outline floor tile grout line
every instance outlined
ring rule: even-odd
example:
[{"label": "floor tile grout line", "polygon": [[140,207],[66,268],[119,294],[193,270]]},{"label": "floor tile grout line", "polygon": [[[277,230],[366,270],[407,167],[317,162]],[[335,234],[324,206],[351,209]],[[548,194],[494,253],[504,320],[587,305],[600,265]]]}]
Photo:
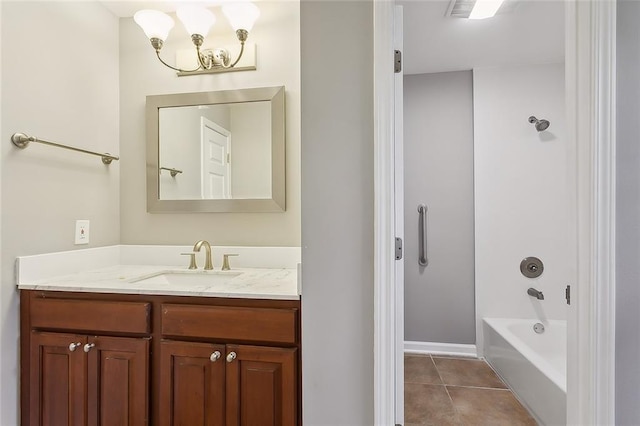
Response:
[{"label": "floor tile grout line", "polygon": [[[442,359],[444,357],[439,357],[431,355],[432,360],[440,378],[443,383],[447,386],[470,387],[477,388],[500,389],[505,389],[510,390],[510,389],[501,377],[497,373],[490,364],[483,359],[464,359],[460,358],[459,360],[465,361],[480,362],[491,370],[500,383],[505,387],[503,388],[495,388],[488,386],[459,385],[446,383],[439,370],[436,363],[434,358]],[[445,359],[454,359],[452,358],[444,358]]]},{"label": "floor tile grout line", "polygon": [[[528,414],[528,411],[502,379],[495,371],[491,365],[483,359],[478,359],[474,361],[481,361],[490,368],[497,377],[504,388],[500,388],[480,386],[476,386],[454,385],[446,384],[437,366],[434,358],[443,358],[441,357],[435,357],[431,354],[426,354],[431,360],[433,366],[436,370],[438,377],[442,383],[441,384],[437,384],[418,382],[405,381],[405,383],[416,385],[439,386],[443,386],[451,405],[451,408],[455,417],[455,421],[458,426],[469,426],[464,423],[461,418],[461,413],[454,403],[454,402],[448,387],[462,389],[474,389],[484,391],[507,391],[511,397],[516,400],[517,404],[523,408]],[[420,423],[422,426],[424,423]],[[533,418],[530,414],[528,415]]]},{"label": "floor tile grout line", "polygon": [[[429,381],[421,381],[421,379],[415,379],[409,378],[408,380],[405,374],[404,383],[413,384],[439,385],[444,385],[444,381],[440,375],[430,354],[421,354],[413,358],[422,358],[427,359],[431,362],[433,367],[438,375],[439,383],[433,383]],[[413,356],[407,356],[405,353],[405,359]],[[406,366],[406,362],[405,365]]]},{"label": "floor tile grout line", "polygon": [[430,355],[431,360],[438,375],[443,384],[444,388],[445,391],[449,399],[456,421],[459,423],[460,415],[456,407],[445,383],[444,380],[441,375],[433,358],[434,357]]},{"label": "floor tile grout line", "polygon": [[442,384],[446,386],[446,384],[442,376],[439,371],[435,362],[433,358],[433,356],[429,355],[429,357],[431,360],[433,366],[437,373],[440,380]]},{"label": "floor tile grout line", "polygon": [[488,387],[478,386],[458,385],[446,385],[444,386],[459,388],[464,388],[477,389],[486,390],[507,391],[511,392],[512,391],[508,388],[498,388]]}]

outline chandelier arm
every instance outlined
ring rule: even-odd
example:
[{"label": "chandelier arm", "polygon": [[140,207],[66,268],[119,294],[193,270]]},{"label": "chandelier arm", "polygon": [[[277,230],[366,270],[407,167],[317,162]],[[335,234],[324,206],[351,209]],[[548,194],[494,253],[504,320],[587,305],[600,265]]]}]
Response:
[{"label": "chandelier arm", "polygon": [[197,54],[199,63],[201,68],[205,70],[209,70],[213,68],[214,64],[213,60],[209,58],[209,64],[205,63],[204,59],[205,55],[203,55],[200,49],[200,45],[196,45]]},{"label": "chandelier arm", "polygon": [[244,51],[245,43],[244,41],[241,41],[241,49],[237,58],[232,64],[228,65],[222,63],[222,67],[226,69],[232,68],[239,62],[242,57]]},{"label": "chandelier arm", "polygon": [[194,72],[199,70],[201,69],[200,65],[198,68],[191,70],[185,70],[178,68],[172,66],[167,63],[160,57],[159,50],[156,50],[156,53],[157,57],[161,63],[170,68],[178,72]]}]

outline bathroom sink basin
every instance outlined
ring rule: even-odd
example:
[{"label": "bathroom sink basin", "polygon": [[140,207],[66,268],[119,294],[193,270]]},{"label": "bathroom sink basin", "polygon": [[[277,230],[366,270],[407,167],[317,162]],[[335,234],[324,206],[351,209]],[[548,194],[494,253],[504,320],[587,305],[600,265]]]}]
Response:
[{"label": "bathroom sink basin", "polygon": [[131,281],[133,282],[155,284],[160,284],[179,287],[191,287],[200,286],[205,287],[225,283],[242,274],[242,272],[232,271],[191,271],[186,270],[182,271],[163,271]]}]

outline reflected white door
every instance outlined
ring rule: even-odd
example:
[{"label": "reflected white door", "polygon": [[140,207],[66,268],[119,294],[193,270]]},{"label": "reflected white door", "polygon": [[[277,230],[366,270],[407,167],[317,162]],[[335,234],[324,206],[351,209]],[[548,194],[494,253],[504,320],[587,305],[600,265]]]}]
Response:
[{"label": "reflected white door", "polygon": [[207,199],[228,199],[232,197],[231,192],[230,150],[231,144],[231,133],[226,129],[207,119],[202,116],[201,127],[202,155],[202,198]]}]

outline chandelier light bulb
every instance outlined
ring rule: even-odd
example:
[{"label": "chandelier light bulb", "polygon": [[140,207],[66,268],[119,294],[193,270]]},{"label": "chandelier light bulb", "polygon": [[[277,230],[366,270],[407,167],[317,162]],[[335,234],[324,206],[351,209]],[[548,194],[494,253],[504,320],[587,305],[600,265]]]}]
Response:
[{"label": "chandelier light bulb", "polygon": [[203,37],[207,36],[216,19],[214,14],[209,10],[205,8],[194,6],[184,6],[177,9],[176,14],[190,35],[198,34]]},{"label": "chandelier light bulb", "polygon": [[222,9],[223,12],[226,17],[235,31],[242,30],[249,32],[252,30],[253,26],[260,15],[260,9],[254,4],[247,1],[238,1],[236,2],[231,2],[223,4]]},{"label": "chandelier light bulb", "polygon": [[166,40],[170,31],[175,25],[174,20],[168,15],[159,11],[145,9],[147,10],[141,10],[135,13],[134,20],[142,29],[150,40],[156,38],[163,41]]}]

